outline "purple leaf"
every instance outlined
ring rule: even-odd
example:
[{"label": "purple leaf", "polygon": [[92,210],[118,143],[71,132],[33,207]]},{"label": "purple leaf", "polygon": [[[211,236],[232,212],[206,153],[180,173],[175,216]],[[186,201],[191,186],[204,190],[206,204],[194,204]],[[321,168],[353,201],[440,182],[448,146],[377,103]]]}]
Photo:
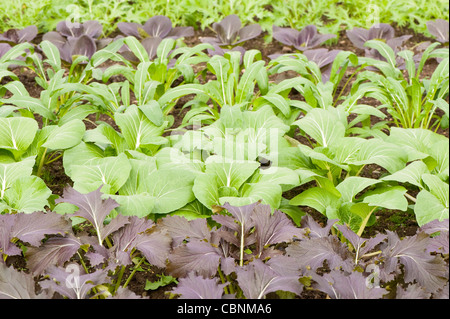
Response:
[{"label": "purple leaf", "polygon": [[205,239],[210,239],[210,231],[207,225],[206,219],[196,219],[189,221],[185,218],[180,216],[173,216],[169,215],[160,220],[159,224],[167,230],[173,241],[172,244],[175,247],[181,244],[185,240],[191,241],[196,239],[200,240]]},{"label": "purple leaf", "polygon": [[[221,218],[228,216],[218,215],[213,215],[212,218],[216,221],[229,228],[240,232],[242,229],[244,233],[248,233],[251,228],[252,228],[254,224],[251,217],[254,209],[259,203],[257,202],[252,204],[243,206],[231,206],[229,203],[225,203],[222,207],[226,209],[232,216],[234,218]],[[237,223],[234,221],[236,219]]]},{"label": "purple leaf", "polygon": [[346,31],[347,36],[350,40],[357,48],[364,49],[364,44],[368,41],[373,39],[377,39],[386,41],[394,38],[395,31],[394,31],[393,27],[388,24],[380,23],[381,24],[376,24],[369,29],[359,28],[355,28]]},{"label": "purple leaf", "polygon": [[364,45],[369,39],[369,30],[362,28],[354,28],[351,30],[347,30],[346,33],[347,36],[350,40],[356,47],[360,49],[364,49]]},{"label": "purple leaf", "polygon": [[301,273],[300,269],[299,271],[298,263],[295,259],[285,255],[276,255],[278,256],[271,257],[266,263],[269,267],[279,274],[285,276],[296,276],[300,277]]},{"label": "purple leaf", "polygon": [[32,275],[27,273],[17,271],[12,267],[8,267],[4,264],[0,262],[0,299],[49,299],[50,297],[47,291],[45,291],[39,294],[36,294],[35,289],[35,281]]},{"label": "purple leaf", "polygon": [[342,234],[351,244],[355,250],[356,254],[356,261],[363,255],[372,249],[377,245],[387,238],[387,236],[383,234],[378,234],[374,237],[368,238],[363,238],[358,235],[354,232],[346,225],[339,225],[339,224],[335,226],[340,230]]},{"label": "purple leaf", "polygon": [[213,278],[204,278],[201,276],[197,276],[192,272],[186,277],[180,278],[177,287],[172,290],[172,293],[181,295],[178,299],[221,299],[224,292],[223,288],[227,285],[225,284],[218,284],[217,279]]},{"label": "purple leaf", "polygon": [[319,49],[307,50],[302,53],[307,57],[309,61],[313,61],[314,62],[320,67],[318,68],[323,68],[328,65],[332,63],[341,50],[331,50],[325,49],[321,48],[323,49]]},{"label": "purple leaf", "polygon": [[302,227],[306,230],[306,234],[308,235],[308,238],[310,238],[329,237],[330,231],[333,226],[337,221],[337,219],[331,220],[327,220],[327,224],[324,228],[316,222],[310,215],[305,215],[302,219],[301,223]]},{"label": "purple leaf", "polygon": [[97,38],[101,36],[103,27],[102,26],[100,23],[100,22],[94,20],[91,20],[83,22],[84,34],[91,38]]},{"label": "purple leaf", "polygon": [[257,245],[256,250],[260,255],[263,252],[264,248],[274,244],[293,241],[294,238],[301,238],[301,232],[285,214],[277,210],[272,214],[270,205],[264,205],[260,204],[255,206],[253,214],[251,218],[254,221]]},{"label": "purple leaf", "polygon": [[11,241],[15,238],[28,243],[34,246],[40,246],[42,239],[44,239],[45,235],[62,234],[72,229],[67,221],[62,216],[52,212],[45,213],[43,212],[36,212],[31,214],[26,214],[22,213],[11,215],[0,215],[0,249],[4,255],[17,255],[21,254],[21,250]]},{"label": "purple leaf", "polygon": [[[203,42],[205,42],[222,47],[223,46],[234,46],[241,43],[258,36],[261,34],[262,30],[259,24],[255,24],[247,26],[242,27],[242,23],[240,19],[236,14],[226,16],[222,21],[213,23],[212,27],[216,34],[216,37],[205,37],[200,40]],[[220,54],[219,50],[216,54]]]},{"label": "purple leaf", "polygon": [[217,34],[217,35],[220,40],[221,44],[225,44],[228,45],[233,44],[237,37],[242,25],[240,18],[237,15],[233,14],[225,17],[221,22],[217,23],[213,23],[212,27]]},{"label": "purple leaf", "polygon": [[157,37],[153,37],[151,38],[146,38],[141,41],[141,43],[146,51],[147,51],[150,61],[151,60],[155,59],[157,55],[157,49],[159,45],[162,41],[162,38]]},{"label": "purple leaf", "polygon": [[316,270],[317,268],[322,267],[325,260],[326,260],[330,268],[341,268],[347,271],[351,271],[354,265],[346,246],[342,243],[334,236],[322,237],[291,243],[286,249],[286,254],[291,257],[296,259],[300,269],[304,270],[309,269]]},{"label": "purple leaf", "polygon": [[428,21],[426,24],[429,32],[434,36],[435,36],[438,41],[442,43],[448,43],[449,41],[449,23],[447,20],[441,19],[437,19],[433,21]]},{"label": "purple leaf", "polygon": [[135,216],[129,217],[129,223],[119,230],[113,234],[112,239],[114,243],[113,249],[120,264],[125,265],[131,264],[131,259],[130,255],[133,249],[136,245],[136,241],[137,237],[142,236],[144,232],[154,226],[154,221],[143,218],[139,218]]},{"label": "purple leaf", "polygon": [[314,281],[313,287],[328,294],[331,299],[381,299],[387,292],[384,288],[376,287],[372,287],[361,273],[357,272],[351,272],[348,276],[343,272],[337,270],[333,270],[329,273],[325,273],[323,276],[313,273],[311,274]]},{"label": "purple leaf", "polygon": [[17,218],[12,229],[12,236],[30,244],[34,246],[38,246],[41,244],[41,240],[44,239],[45,235],[58,234],[63,234],[66,232],[71,231],[71,225],[65,220],[63,216],[53,212],[36,212],[31,214],[16,214]]},{"label": "purple leaf", "polygon": [[14,226],[17,219],[17,215],[5,214],[7,215],[0,215],[0,249],[1,255],[7,255],[11,256],[16,255],[20,255],[23,251],[12,242],[13,237],[12,230]]},{"label": "purple leaf", "polygon": [[447,219],[440,221],[436,219],[436,220],[430,222],[422,226],[420,230],[430,235],[437,233],[439,234],[431,238],[427,250],[429,252],[436,252],[444,254],[449,254],[449,219]]},{"label": "purple leaf", "polygon": [[99,284],[107,283],[108,279],[107,272],[101,269],[87,275],[82,268],[77,264],[73,263],[64,268],[53,266],[47,268],[46,272],[52,279],[40,283],[43,288],[51,288],[62,295],[70,299],[86,299],[91,289]]},{"label": "purple leaf", "polygon": [[145,256],[149,263],[159,267],[163,267],[166,266],[166,261],[169,254],[171,239],[168,235],[166,231],[154,231],[149,233],[147,232],[136,238],[136,248]]},{"label": "purple leaf", "polygon": [[257,37],[261,34],[262,30],[260,25],[258,24],[254,24],[246,26],[245,26],[239,30],[238,34],[239,40],[234,43],[236,44],[241,43],[246,41]]},{"label": "purple leaf", "polygon": [[82,35],[77,39],[73,41],[71,55],[74,56],[85,56],[89,58],[91,58],[96,51],[97,49],[95,41],[90,37],[86,35]]},{"label": "purple leaf", "polygon": [[110,297],[110,299],[142,299],[142,296],[136,294],[131,290],[127,288],[123,288],[123,286],[120,286],[114,296]]},{"label": "purple leaf", "polygon": [[70,234],[68,237],[50,237],[40,248],[30,247],[28,248],[25,254],[30,271],[35,274],[40,274],[51,265],[62,265],[72,257],[76,253],[83,243],[77,238]]},{"label": "purple leaf", "polygon": [[17,44],[27,42],[31,42],[36,36],[38,32],[38,30],[36,26],[35,25],[31,25],[22,29],[10,29],[5,32],[2,34],[0,34],[0,42],[7,42],[11,44]]},{"label": "purple leaf", "polygon": [[194,31],[193,27],[174,27],[172,29],[167,36],[167,38],[171,38],[176,39],[183,37],[187,37],[194,36]]},{"label": "purple leaf", "polygon": [[110,198],[103,200],[101,197],[100,187],[95,191],[85,194],[80,193],[71,187],[67,187],[64,191],[63,197],[56,200],[55,203],[59,203],[64,202],[72,204],[80,208],[72,216],[80,217],[85,219],[90,222],[96,231],[100,246],[103,242],[103,241],[107,236],[127,223],[129,219],[125,216],[119,215],[115,218],[106,226],[104,224],[105,219],[113,209],[119,206],[117,202]]},{"label": "purple leaf", "polygon": [[394,38],[395,34],[395,31],[393,27],[389,24],[383,23],[373,25],[369,30],[368,33],[368,40],[376,39],[388,41],[387,40]]},{"label": "purple leaf", "polygon": [[160,15],[157,15],[152,17],[146,21],[142,28],[150,37],[155,37],[164,38],[169,34],[172,29],[172,23],[170,19],[168,17]]},{"label": "purple leaf", "polygon": [[175,248],[169,258],[169,263],[166,269],[173,277],[185,277],[189,272],[193,271],[198,275],[205,277],[215,276],[222,257],[218,248],[213,247],[210,243],[202,241],[193,241],[186,244]]},{"label": "purple leaf", "polygon": [[[207,49],[209,55],[212,56],[217,55],[224,56],[225,53],[231,51],[237,51],[241,53],[240,62],[242,64],[244,53],[245,55],[246,50],[241,46],[236,46],[230,49],[225,48],[221,48],[218,43],[213,42],[205,41],[203,42],[208,42],[213,45],[214,49]],[[203,38],[203,40],[205,39],[207,38]]]},{"label": "purple leaf", "polygon": [[7,53],[11,48],[11,46],[9,44],[5,43],[0,43],[0,57],[1,57]]},{"label": "purple leaf", "polygon": [[38,33],[38,29],[35,25],[31,25],[21,30],[18,30],[18,43],[29,42],[30,42],[35,38]]},{"label": "purple leaf", "polygon": [[402,240],[393,232],[387,230],[388,240],[386,246],[382,250],[382,257],[384,260],[385,272],[390,273],[395,272],[399,272],[399,262],[403,265],[405,277],[405,282],[412,282],[416,281],[428,291],[433,292],[443,287],[446,282],[445,277],[446,266],[443,260],[440,256],[433,256],[426,251],[430,240],[429,235],[423,232],[413,236],[407,237]]},{"label": "purple leaf", "polygon": [[311,49],[320,45],[324,42],[337,36],[333,34],[329,34],[323,35],[319,34],[315,25],[307,25],[300,31],[290,28],[284,28],[273,26],[273,38],[282,43],[286,45],[291,46],[297,49],[297,50],[304,51],[308,49]]},{"label": "purple leaf", "polygon": [[396,295],[396,299],[430,299],[431,295],[431,293],[426,292],[423,288],[416,284],[408,285],[409,286],[405,289],[404,289],[400,286],[397,287]]},{"label": "purple leaf", "polygon": [[298,276],[288,276],[280,275],[268,266],[264,264],[261,260],[255,259],[254,261],[247,265],[236,270],[238,284],[247,299],[261,299],[270,292],[274,292],[279,290],[292,292],[300,296],[302,290],[302,286],[298,280]]},{"label": "purple leaf", "polygon": [[67,20],[65,20],[59,22],[56,27],[56,31],[60,33],[62,36],[69,37],[69,36],[78,38],[84,34],[84,28],[82,24],[77,22],[71,22]]},{"label": "purple leaf", "polygon": [[273,38],[285,45],[289,46],[293,46],[297,45],[296,39],[297,40],[298,39],[300,32],[297,30],[289,28],[284,28],[273,25]]},{"label": "purple leaf", "polygon": [[59,48],[60,49],[62,48],[67,41],[67,39],[63,37],[60,33],[53,31],[52,31],[45,33],[43,36],[43,40],[45,40],[49,41]]},{"label": "purple leaf", "polygon": [[118,29],[124,34],[128,36],[133,36],[137,38],[141,38],[141,37],[138,31],[138,27],[142,26],[141,25],[137,23],[123,22],[119,22],[117,25]]}]

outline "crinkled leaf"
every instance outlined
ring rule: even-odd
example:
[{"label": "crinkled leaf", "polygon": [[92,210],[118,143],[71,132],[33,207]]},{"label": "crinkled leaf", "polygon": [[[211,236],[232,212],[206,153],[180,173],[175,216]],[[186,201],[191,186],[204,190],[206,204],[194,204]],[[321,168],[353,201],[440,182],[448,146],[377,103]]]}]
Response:
[{"label": "crinkled leaf", "polygon": [[167,230],[173,241],[172,245],[175,247],[181,244],[185,240],[191,241],[192,240],[201,240],[210,238],[210,231],[208,227],[205,219],[195,219],[190,221],[185,218],[181,216],[166,216],[158,223]]},{"label": "crinkled leaf", "polygon": [[258,259],[256,259],[249,264],[236,270],[238,284],[247,299],[261,299],[269,293],[281,290],[282,291],[289,291],[294,293],[300,295],[302,291],[302,285],[298,280],[298,276],[292,275],[291,276],[281,275],[277,273]]},{"label": "crinkled leaf", "polygon": [[340,271],[333,270],[329,273],[326,273],[322,276],[312,273],[312,279],[316,282],[312,285],[317,289],[327,293],[330,298],[335,299],[382,299],[383,295],[389,292],[385,289],[380,287],[374,287],[372,288],[368,285],[367,280],[360,272],[352,272],[348,275],[347,275]]},{"label": "crinkled leaf", "polygon": [[66,220],[60,215],[53,212],[35,212],[31,214],[19,214],[11,215],[16,217],[14,225],[11,231],[12,238],[17,238],[34,246],[38,246],[41,244],[41,240],[44,239],[45,235],[62,234],[71,230],[70,226]]},{"label": "crinkled leaf", "polygon": [[443,287],[446,282],[445,276],[446,266],[442,258],[438,256],[433,256],[426,250],[430,240],[429,234],[421,233],[401,240],[395,232],[387,231],[388,239],[386,246],[382,251],[383,258],[385,261],[385,271],[389,273],[398,272],[399,263],[403,265],[405,276],[405,282],[412,282],[416,281],[428,291],[433,292]]},{"label": "crinkled leaf", "polygon": [[63,197],[56,200],[55,203],[59,203],[63,202],[72,204],[78,207],[78,210],[72,215],[74,216],[83,218],[90,222],[96,231],[100,246],[103,242],[103,241],[108,235],[117,230],[128,222],[128,217],[121,215],[119,215],[115,218],[111,220],[109,224],[105,225],[104,224],[106,218],[111,212],[114,209],[118,206],[117,202],[110,198],[103,200],[100,188],[87,194],[83,194],[68,186],[64,191]]},{"label": "crinkled leaf", "polygon": [[175,248],[169,256],[169,263],[166,268],[169,273],[170,274],[175,277],[185,277],[189,273],[193,271],[198,275],[205,277],[214,276],[218,269],[222,256],[218,248],[213,247],[209,242],[195,240],[190,242],[185,245],[181,245]]},{"label": "crinkled leaf", "polygon": [[322,267],[325,260],[331,269],[337,268],[337,269],[341,268],[349,272],[353,267],[353,263],[349,256],[348,248],[335,237],[332,237],[320,237],[293,243],[286,248],[287,255],[294,258],[298,261],[299,268],[316,270],[317,268]]},{"label": "crinkled leaf", "polygon": [[32,275],[27,273],[17,271],[14,267],[7,267],[6,264],[0,263],[0,299],[49,299],[51,296],[45,291],[39,294],[36,294],[35,289],[35,283],[34,279]]},{"label": "crinkled leaf", "polygon": [[43,288],[52,288],[53,290],[70,299],[86,299],[92,288],[99,284],[105,283],[108,281],[107,274],[102,268],[92,273],[85,274],[83,269],[77,264],[70,264],[65,268],[51,266],[46,269],[46,274],[50,276],[51,279],[40,283]]},{"label": "crinkled leaf", "polygon": [[254,211],[251,217],[254,221],[257,244],[257,250],[260,254],[266,246],[267,246],[284,242],[290,243],[295,238],[300,239],[301,235],[300,231],[285,214],[278,210],[274,210],[273,215],[269,205],[262,205],[260,204],[255,206]]},{"label": "crinkled leaf", "polygon": [[83,244],[80,240],[71,234],[70,233],[68,237],[50,237],[40,248],[30,247],[28,248],[25,256],[27,260],[27,264],[31,272],[35,274],[42,274],[49,266],[62,265],[74,255]]},{"label": "crinkled leaf", "polygon": [[172,293],[181,295],[178,299],[221,299],[224,292],[223,288],[227,285],[225,284],[218,284],[217,279],[211,278],[205,278],[201,276],[195,275],[192,271],[187,277],[181,278],[180,277],[179,282],[176,288],[172,289]]}]

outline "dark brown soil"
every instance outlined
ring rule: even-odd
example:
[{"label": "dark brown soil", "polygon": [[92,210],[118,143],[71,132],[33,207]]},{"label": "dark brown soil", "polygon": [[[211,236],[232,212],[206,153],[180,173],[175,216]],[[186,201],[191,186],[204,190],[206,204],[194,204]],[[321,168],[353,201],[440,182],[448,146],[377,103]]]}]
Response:
[{"label": "dark brown soil", "polygon": [[[376,213],[377,221],[373,226],[367,227],[364,236],[372,236],[378,232],[389,230],[397,232],[400,236],[413,235],[416,231],[418,226],[411,214],[407,212],[381,210]],[[172,288],[173,284],[158,289],[154,291],[144,289],[147,280],[153,282],[159,279],[164,270],[147,265],[135,273],[128,286],[135,294],[146,296],[153,299],[160,299],[169,298],[165,292]],[[52,192],[57,195],[62,195],[63,189],[67,184],[72,185],[70,178],[65,174],[61,158],[44,168],[44,178]],[[264,33],[256,39],[248,41],[243,45],[247,49],[257,49],[261,51],[264,60],[269,61],[268,55],[278,53],[289,53],[293,50],[274,40],[267,43],[263,38],[268,34]],[[34,80],[35,74],[27,68],[16,68],[14,72],[25,86],[31,97],[39,98],[42,89]],[[354,47],[342,31],[335,43],[324,46],[330,49],[336,49],[352,51],[361,56],[365,53]],[[175,120],[173,128],[179,127],[188,108],[182,109],[183,105],[192,97],[187,96],[180,99],[172,112]],[[407,42],[410,48],[418,43],[432,40],[410,30],[402,28],[397,28],[396,36],[407,34],[413,34],[412,38]],[[201,37],[214,35],[211,30],[195,31],[195,36],[184,40],[187,45],[192,46],[201,42]],[[383,170],[375,165],[368,165],[363,172],[363,176],[374,178],[379,178]],[[309,215],[324,226],[327,218],[310,207],[301,207]],[[306,289],[300,298],[307,299],[322,299],[326,297],[323,293]],[[290,199],[313,185],[309,183],[293,189],[283,195],[286,199]],[[426,64],[422,73],[422,77],[429,78],[438,64],[432,60]],[[9,263],[14,264],[17,269],[26,267],[22,259],[12,256],[7,259]],[[95,128],[97,117],[91,114],[85,122],[87,129]],[[97,120],[106,122],[118,129],[113,120],[105,115],[101,115]],[[295,136],[302,143],[308,145],[308,140],[301,136]],[[448,128],[437,132],[448,137]],[[367,98],[366,104],[376,105],[376,101]],[[131,270],[127,269],[123,278],[128,278]],[[302,99],[302,97],[293,92],[292,98]],[[10,79],[2,79],[3,84]],[[277,298],[274,293],[270,297]],[[116,78],[111,81],[121,80]]]}]

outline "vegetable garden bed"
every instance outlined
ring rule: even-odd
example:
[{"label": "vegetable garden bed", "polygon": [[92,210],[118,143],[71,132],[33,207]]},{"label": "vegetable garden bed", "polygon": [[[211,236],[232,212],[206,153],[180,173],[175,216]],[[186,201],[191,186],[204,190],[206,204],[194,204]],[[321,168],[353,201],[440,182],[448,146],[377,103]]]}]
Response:
[{"label": "vegetable garden bed", "polygon": [[55,30],[41,35],[32,30],[4,33],[0,40],[0,278],[0,298],[140,298],[163,299],[173,298],[390,299],[448,299],[448,214],[449,210],[448,73],[448,22],[441,20],[428,23],[430,37],[407,28],[380,24],[368,29],[350,29],[326,36],[311,25],[299,30],[275,27],[271,32],[263,31],[256,24],[243,26],[238,16],[230,15],[207,30],[173,27],[168,17],[158,16],[141,25],[122,22],[107,40],[100,37],[102,26],[94,20],[81,25],[62,21]]}]

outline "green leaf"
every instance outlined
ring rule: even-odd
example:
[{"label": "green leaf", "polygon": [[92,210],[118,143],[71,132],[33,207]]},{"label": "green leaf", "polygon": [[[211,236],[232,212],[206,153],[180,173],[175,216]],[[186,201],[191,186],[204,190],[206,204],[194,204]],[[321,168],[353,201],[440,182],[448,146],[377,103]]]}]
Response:
[{"label": "green leaf", "polygon": [[127,216],[136,216],[140,218],[143,218],[151,214],[155,205],[155,198],[151,195],[144,193],[140,194],[128,195],[108,195],[113,199],[120,205],[116,210],[121,214]]},{"label": "green leaf", "polygon": [[364,196],[363,202],[368,204],[371,206],[376,206],[383,207],[388,209],[406,211],[408,207],[408,203],[404,195],[407,191],[404,187],[400,186],[396,186],[392,187],[387,186],[387,187],[378,188],[372,191],[367,192]]},{"label": "green leaf", "polygon": [[289,204],[294,205],[311,207],[323,214],[325,214],[328,207],[337,207],[340,205],[340,201],[339,197],[328,191],[322,188],[314,187],[315,188],[310,188],[304,191],[292,199],[290,200]]},{"label": "green leaf", "polygon": [[45,41],[41,41],[39,45],[42,51],[47,58],[45,62],[49,63],[55,71],[57,71],[61,69],[61,61],[59,49],[52,43],[50,41],[44,40]]},{"label": "green leaf", "polygon": [[396,181],[402,183],[406,183],[406,182],[421,188],[423,187],[421,183],[423,173],[424,174],[429,173],[429,171],[426,164],[421,161],[414,161],[401,170],[398,171],[390,175],[381,178],[381,180],[392,181]]},{"label": "green leaf", "polygon": [[316,108],[307,113],[305,117],[293,123],[294,124],[298,125],[301,130],[302,130],[315,140],[316,140],[319,145],[326,147],[333,144],[336,139],[340,138],[345,136],[345,127],[336,115],[330,111],[325,109]]},{"label": "green leaf", "polygon": [[130,37],[127,37],[123,40],[124,42],[136,56],[141,62],[150,62],[148,53],[147,52],[143,46],[139,41],[138,39],[132,36],[128,36]]},{"label": "green leaf", "polygon": [[153,100],[148,103],[144,105],[140,105],[139,108],[151,122],[155,125],[159,127],[163,125],[164,121],[164,116],[162,112],[161,108],[158,102]]},{"label": "green leaf", "polygon": [[67,149],[79,144],[84,134],[86,129],[82,120],[75,119],[62,125],[51,131],[46,141],[42,146],[53,150],[62,150]]},{"label": "green leaf", "polygon": [[408,158],[406,152],[401,148],[394,144],[386,142],[380,139],[370,139],[362,143],[359,151],[356,157],[356,160],[351,163],[355,165],[377,164],[387,170],[391,173],[393,173],[404,168],[406,164]]},{"label": "green leaf", "polygon": [[15,181],[11,187],[5,191],[3,199],[8,206],[10,210],[26,213],[32,213],[36,211],[45,211],[45,206],[48,205],[48,199],[52,193],[43,180],[35,176],[25,176],[15,180]]},{"label": "green leaf", "polygon": [[373,179],[357,176],[351,176],[342,181],[338,186],[337,184],[336,189],[340,192],[341,196],[341,200],[345,202],[352,202],[356,195],[368,187],[375,184],[380,182],[380,181]]},{"label": "green leaf", "polygon": [[30,156],[18,162],[10,161],[12,162],[0,161],[0,199],[2,199],[4,195],[6,190],[12,186],[16,180],[20,178],[25,177],[31,176],[35,162],[35,156]]},{"label": "green leaf", "polygon": [[204,206],[210,209],[215,205],[220,205],[219,200],[219,187],[216,176],[212,174],[208,174],[202,173],[196,177],[195,181],[192,189],[195,196]]},{"label": "green leaf", "polygon": [[157,214],[166,214],[181,208],[195,199],[192,189],[193,187],[195,175],[188,171],[173,169],[165,169],[161,170],[157,170],[148,177],[146,185],[147,193],[155,197],[155,206],[152,213]]},{"label": "green leaf", "polygon": [[209,156],[206,162],[206,168],[205,170],[206,174],[214,175],[217,179],[218,185],[222,186],[233,187],[239,189],[242,185],[255,171],[260,165],[258,162],[252,161],[237,161],[229,160],[225,158],[218,156]]},{"label": "green leaf", "polygon": [[74,182],[74,188],[81,193],[86,193],[94,191],[104,184],[104,186],[101,191],[105,194],[115,194],[128,179],[131,168],[131,166],[125,154],[122,153],[115,157],[95,158],[89,160],[82,165],[70,165],[70,176]]},{"label": "green leaf", "polygon": [[395,54],[392,48],[390,47],[385,43],[379,40],[370,40],[365,42],[364,46],[367,47],[376,49],[387,61],[392,68],[396,70],[396,63]]},{"label": "green leaf", "polygon": [[253,63],[246,69],[239,82],[237,87],[236,94],[236,98],[235,103],[239,104],[247,101],[249,97],[253,96],[253,89],[255,84],[256,78],[264,66],[265,62],[263,61],[258,61]]},{"label": "green leaf", "polygon": [[45,107],[45,106],[40,99],[28,96],[17,96],[15,95],[8,99],[0,99],[0,102],[12,104],[17,106],[31,111],[37,113],[45,118],[52,120],[56,120],[56,116],[52,112],[52,111]]},{"label": "green leaf", "polygon": [[30,145],[33,141],[36,133],[38,129],[38,123],[34,119],[22,117],[12,117],[10,118],[0,118],[0,148],[8,149],[12,151],[25,151]]},{"label": "green leaf", "polygon": [[135,150],[142,146],[154,144],[156,145],[164,143],[166,142],[161,136],[164,130],[163,126],[156,126],[139,110],[137,106],[133,105],[126,109],[125,114],[117,113],[115,116],[116,123],[120,128],[125,139],[130,149]]},{"label": "green leaf", "polygon": [[423,159],[430,155],[430,147],[436,143],[443,141],[446,141],[448,144],[448,138],[442,135],[436,133],[430,130],[417,128],[413,129],[409,129],[393,127],[392,126],[389,137],[387,137],[386,141],[396,145],[406,151],[408,156],[407,161],[410,162],[419,159]]},{"label": "green leaf", "polygon": [[429,189],[430,192],[439,199],[444,206],[448,208],[449,206],[449,184],[443,181],[438,177],[434,175],[430,174],[423,174],[422,177],[423,182],[426,184]]},{"label": "green leaf", "polygon": [[[430,192],[426,190],[421,190],[416,198],[416,202],[414,208],[415,213],[417,222],[420,227],[436,219],[441,221],[449,218],[449,210],[448,201],[446,205],[438,198]],[[448,186],[447,191],[448,193]]]},{"label": "green leaf", "polygon": [[207,218],[211,216],[211,210],[205,207],[200,201],[196,200],[194,200],[183,207],[169,214],[172,215],[181,216],[187,219],[187,220],[191,220],[199,218]]}]

